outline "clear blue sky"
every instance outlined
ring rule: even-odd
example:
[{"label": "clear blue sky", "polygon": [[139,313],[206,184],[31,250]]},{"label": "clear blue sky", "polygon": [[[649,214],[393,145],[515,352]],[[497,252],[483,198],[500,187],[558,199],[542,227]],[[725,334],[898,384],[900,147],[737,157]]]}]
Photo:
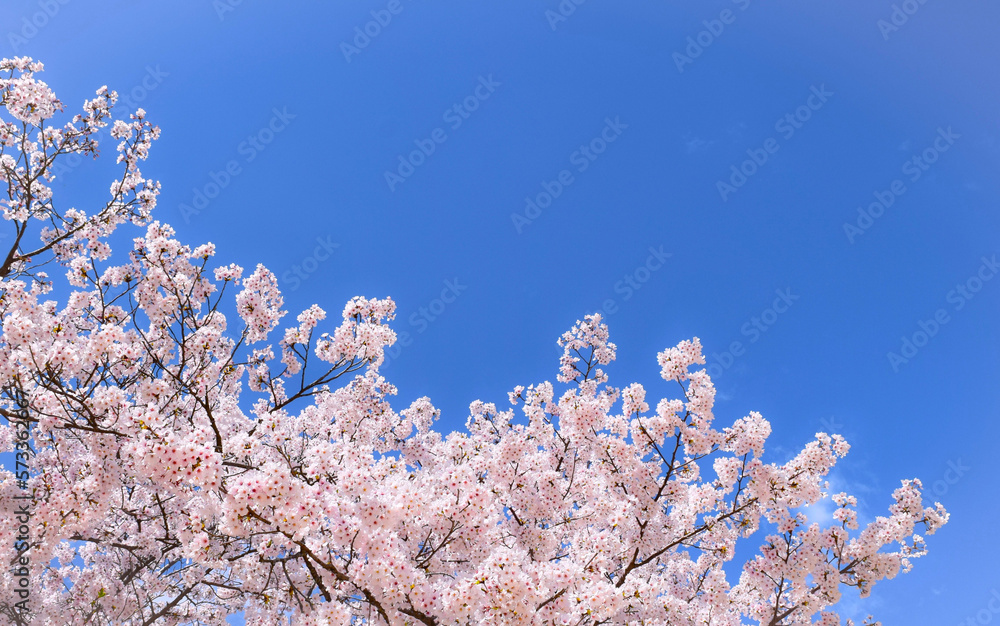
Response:
[{"label": "clear blue sky", "polygon": [[[642,381],[654,397],[673,391],[657,378],[656,351],[698,335],[716,366],[720,424],[759,409],[774,427],[770,459],[781,462],[821,430],[841,431],[854,447],[833,478],[862,498],[862,516],[882,515],[900,478],[920,477],[953,514],[911,574],[880,584],[867,605],[889,625],[962,623],[987,608],[993,589],[1000,589],[1000,542],[996,541],[1000,348],[1000,278],[993,280],[992,258],[1000,258],[1000,162],[998,5],[973,0],[911,0],[895,14],[891,0],[654,2],[585,2],[557,21],[558,0],[434,4],[415,0],[318,3],[64,1],[46,17],[38,1],[6,0],[0,9],[2,55],[30,55],[46,63],[44,77],[73,111],[103,83],[132,98],[163,131],[144,172],[164,183],[156,218],[172,224],[186,243],[215,242],[220,263],[265,264],[280,277],[292,313],[316,302],[337,316],[351,295],[391,296],[400,307],[395,327],[410,338],[384,371],[400,390],[397,409],[426,394],[443,410],[442,429],[462,429],[471,400],[503,402],[512,386],[555,379],[555,338],[586,313],[605,307],[620,357],[610,371],[613,385]],[[83,164],[65,175],[57,191],[84,198],[106,193],[107,179]]]}]

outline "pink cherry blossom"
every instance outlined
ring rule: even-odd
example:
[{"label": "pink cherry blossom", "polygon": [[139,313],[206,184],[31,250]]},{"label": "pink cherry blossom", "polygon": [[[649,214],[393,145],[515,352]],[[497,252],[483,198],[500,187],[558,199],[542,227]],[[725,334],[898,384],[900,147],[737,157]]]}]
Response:
[{"label": "pink cherry blossom", "polygon": [[[24,57],[0,61],[0,87],[9,119],[0,121],[0,173],[6,185],[2,216],[22,235],[31,220],[45,221],[38,243],[19,234],[0,268],[0,452],[16,451],[19,412],[26,411],[34,448],[30,477],[23,486],[9,469],[0,471],[0,534],[9,538],[30,530],[23,551],[11,540],[0,543],[0,559],[30,559],[31,597],[24,601],[14,576],[0,578],[0,613],[17,625],[152,624],[224,624],[227,616],[243,610],[248,625],[419,624],[840,625],[836,607],[846,586],[867,597],[875,584],[909,570],[948,515],[940,503],[926,504],[919,479],[903,480],[887,512],[861,529],[854,495],[830,492],[826,478],[851,447],[837,434],[818,433],[785,463],[764,460],[772,425],[760,414],[719,415],[699,339],[686,340],[657,354],[663,387],[608,386],[617,349],[599,315],[585,317],[562,336],[556,380],[516,386],[505,405],[474,401],[463,432],[437,433],[438,410],[426,396],[401,409],[392,402],[396,389],[378,370],[394,340],[392,299],[353,298],[334,322],[315,304],[284,326],[284,301],[273,274],[260,264],[245,278],[241,266],[215,264],[215,245],[182,245],[169,225],[150,219],[160,187],[138,170],[159,133],[140,109],[127,120],[113,119],[116,94],[104,87],[63,127],[45,126],[64,106],[37,76],[43,66]],[[97,131],[110,124],[122,174],[93,208],[62,207],[48,185],[58,160],[71,153],[98,155]],[[803,510],[830,496],[837,507],[830,527],[809,520]],[[737,578],[726,574],[740,541],[759,547]],[[66,278],[62,303],[46,298],[55,283],[39,268],[61,265]],[[132,250],[115,253],[107,241],[119,225],[134,230]],[[29,496],[30,519],[15,514]]]}]

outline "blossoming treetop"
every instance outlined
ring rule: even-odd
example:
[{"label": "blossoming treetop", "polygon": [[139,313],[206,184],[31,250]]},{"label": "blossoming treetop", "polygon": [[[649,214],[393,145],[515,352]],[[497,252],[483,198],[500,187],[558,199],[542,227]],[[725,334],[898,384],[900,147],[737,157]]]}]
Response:
[{"label": "blossoming treetop", "polygon": [[[290,618],[294,624],[641,624],[645,625],[840,624],[834,608],[847,585],[867,596],[876,583],[908,569],[926,551],[920,532],[932,533],[949,518],[941,505],[924,506],[919,480],[903,480],[886,515],[859,530],[854,496],[835,493],[834,525],[811,524],[801,510],[828,496],[825,477],[850,448],[841,436],[820,433],[793,458],[779,465],[762,459],[771,424],[754,412],[721,429],[714,426],[712,386],[697,338],[658,354],[661,375],[675,395],[651,405],[641,384],[612,388],[604,370],[617,351],[600,316],[588,316],[563,335],[558,380],[514,389],[508,408],[473,402],[465,431],[442,435],[431,428],[439,413],[426,397],[397,412],[388,401],[396,389],[378,373],[386,347],[394,343],[392,300],[353,298],[335,328],[315,305],[280,330],[284,305],[274,275],[261,265],[248,275],[237,265],[209,268],[215,247],[181,245],[170,226],[149,220],[160,187],[138,169],[159,133],[140,109],[127,120],[112,120],[116,94],[103,86],[64,127],[45,126],[64,106],[37,76],[42,64],[18,57],[0,62],[0,90],[9,120],[0,119],[0,173],[8,191],[0,203],[15,236],[0,267],[0,416],[0,450],[14,450],[13,420],[26,413],[35,450],[30,478],[21,486],[10,471],[0,473],[2,537],[18,535],[15,496],[30,493],[29,539],[0,545],[0,557],[13,568],[28,558],[33,587],[27,598],[10,576],[0,579],[0,610],[13,624],[223,624],[231,612],[245,610],[248,625],[271,626]],[[53,162],[69,154],[97,154],[99,133],[110,124],[122,172],[94,209],[65,208],[52,198]],[[759,552],[743,566],[738,582],[728,580],[723,567],[750,535],[762,537]],[[127,254],[114,259],[108,237],[119,226],[145,227]],[[63,305],[44,298],[55,289],[44,266],[63,266],[69,284]],[[224,315],[232,291],[238,320]]]}]

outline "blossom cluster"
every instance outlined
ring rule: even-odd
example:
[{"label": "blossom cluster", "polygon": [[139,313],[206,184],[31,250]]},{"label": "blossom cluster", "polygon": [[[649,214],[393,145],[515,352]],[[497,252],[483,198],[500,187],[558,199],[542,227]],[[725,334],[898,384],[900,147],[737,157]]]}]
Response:
[{"label": "blossom cluster", "polygon": [[[656,359],[666,386],[661,399],[637,382],[618,388],[607,385],[617,350],[600,316],[587,316],[564,334],[556,381],[514,387],[507,406],[473,401],[464,431],[445,434],[433,430],[440,413],[425,396],[397,412],[391,401],[397,390],[378,370],[394,340],[392,299],[353,298],[335,324],[314,304],[283,328],[284,303],[274,275],[261,265],[248,275],[237,265],[214,266],[215,245],[183,245],[170,226],[149,219],[160,185],[141,177],[138,166],[159,134],[139,110],[127,120],[110,120],[116,95],[103,87],[63,129],[39,128],[63,106],[35,76],[42,64],[20,58],[0,60],[0,91],[13,122],[0,122],[0,172],[8,186],[2,214],[20,230],[29,218],[49,222],[37,250],[19,237],[0,270],[0,417],[26,410],[33,425],[31,561],[38,592],[28,612],[19,610],[11,576],[0,579],[0,612],[14,624],[224,624],[228,615],[243,610],[250,626],[353,624],[617,624],[644,625],[841,624],[835,608],[846,586],[868,595],[875,584],[909,570],[926,551],[925,539],[949,520],[941,503],[925,503],[919,479],[904,480],[887,512],[862,528],[854,495],[830,492],[826,477],[851,448],[839,434],[818,433],[785,463],[764,460],[772,425],[756,411],[716,428],[715,393],[697,337],[660,352]],[[96,212],[58,209],[43,184],[55,159],[72,152],[96,153],[95,131],[110,123],[124,171]],[[13,536],[16,481],[11,472],[0,471],[0,535]],[[53,260],[65,268],[69,292],[62,305],[45,297],[55,288],[40,266]],[[127,221],[139,230],[126,257],[114,260],[107,237]],[[725,571],[741,540],[760,545],[734,580]],[[837,507],[829,527],[808,519],[804,510],[830,496]],[[9,425],[0,425],[0,453],[13,449]],[[16,559],[12,542],[3,543],[0,560]]]}]

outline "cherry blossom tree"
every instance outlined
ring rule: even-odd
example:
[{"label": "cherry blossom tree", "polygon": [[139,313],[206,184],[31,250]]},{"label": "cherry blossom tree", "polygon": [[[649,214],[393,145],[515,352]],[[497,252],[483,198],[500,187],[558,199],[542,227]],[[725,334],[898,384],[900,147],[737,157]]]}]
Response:
[{"label": "cherry blossom tree", "polygon": [[[821,433],[783,464],[763,460],[771,425],[755,411],[718,429],[713,414],[714,389],[697,338],[658,353],[665,397],[651,407],[644,386],[610,387],[606,370],[617,352],[599,315],[587,317],[562,336],[558,380],[513,389],[507,407],[473,402],[464,432],[440,433],[432,429],[440,413],[426,397],[397,412],[389,401],[397,390],[379,372],[386,347],[394,343],[392,300],[353,298],[335,325],[314,305],[283,327],[283,301],[274,275],[259,264],[249,275],[236,265],[215,266],[213,245],[184,246],[169,226],[150,219],[160,187],[139,169],[159,131],[139,109],[126,120],[112,118],[117,95],[103,86],[63,127],[46,125],[65,108],[38,75],[43,65],[26,58],[0,60],[0,91],[7,118],[0,120],[0,172],[7,190],[0,202],[13,237],[0,268],[0,452],[15,452],[22,421],[30,425],[30,477],[0,472],[0,558],[32,580],[27,593],[13,576],[0,577],[0,614],[18,625],[224,624],[228,615],[243,610],[248,624],[531,624],[738,625],[841,624],[835,608],[847,586],[867,597],[876,583],[906,571],[926,551],[924,539],[949,519],[942,505],[924,506],[920,480],[903,480],[887,513],[860,529],[854,496],[829,493],[827,476],[850,447],[840,435]],[[93,209],[68,208],[54,200],[51,184],[57,160],[73,154],[95,155],[106,126],[116,144],[121,173]],[[830,496],[837,507],[829,527],[810,521],[802,510]],[[113,260],[110,237],[119,226],[137,231],[130,250]],[[66,273],[61,304],[47,297],[58,289],[44,266]],[[750,559],[726,575],[740,539]]]}]

